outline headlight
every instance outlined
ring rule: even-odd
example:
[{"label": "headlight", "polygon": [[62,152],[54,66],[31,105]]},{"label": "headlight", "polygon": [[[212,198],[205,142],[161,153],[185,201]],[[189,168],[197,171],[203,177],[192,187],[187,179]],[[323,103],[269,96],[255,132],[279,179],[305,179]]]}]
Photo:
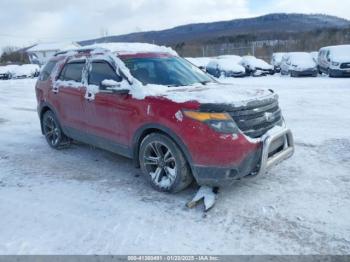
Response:
[{"label": "headlight", "polygon": [[337,62],[332,62],[332,65],[335,66],[339,66],[341,64]]},{"label": "headlight", "polygon": [[225,113],[210,113],[194,111],[183,111],[184,115],[190,118],[204,123],[208,125],[216,131],[220,133],[230,134],[234,133],[238,133],[238,128],[236,124],[229,114]]}]

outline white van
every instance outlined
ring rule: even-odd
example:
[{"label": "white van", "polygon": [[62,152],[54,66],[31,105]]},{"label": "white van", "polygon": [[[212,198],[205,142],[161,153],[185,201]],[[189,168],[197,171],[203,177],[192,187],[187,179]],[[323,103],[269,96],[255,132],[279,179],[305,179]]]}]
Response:
[{"label": "white van", "polygon": [[350,45],[339,45],[337,46],[332,46],[321,48],[319,52],[318,59],[318,66],[319,72],[327,74],[331,77],[350,76]]}]

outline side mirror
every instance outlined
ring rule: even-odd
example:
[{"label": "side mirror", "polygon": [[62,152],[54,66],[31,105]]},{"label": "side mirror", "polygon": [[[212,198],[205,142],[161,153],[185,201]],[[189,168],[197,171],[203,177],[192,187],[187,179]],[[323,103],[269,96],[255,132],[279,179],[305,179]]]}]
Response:
[{"label": "side mirror", "polygon": [[130,90],[128,89],[122,88],[120,83],[113,80],[103,80],[100,85],[101,86],[103,91],[110,93],[119,94],[129,94]]}]

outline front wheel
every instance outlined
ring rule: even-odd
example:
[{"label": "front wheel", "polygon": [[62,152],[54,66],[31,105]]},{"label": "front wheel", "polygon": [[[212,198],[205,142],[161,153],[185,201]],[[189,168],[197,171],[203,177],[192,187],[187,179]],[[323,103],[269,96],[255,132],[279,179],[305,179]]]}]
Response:
[{"label": "front wheel", "polygon": [[42,126],[44,135],[48,144],[53,148],[57,149],[62,146],[68,143],[69,139],[65,136],[57,119],[55,115],[52,111],[46,111],[43,116],[42,121]]},{"label": "front wheel", "polygon": [[189,166],[183,154],[177,145],[168,137],[159,133],[152,133],[144,138],[140,147],[139,160],[142,172],[146,175],[152,187],[159,191],[175,193],[184,189],[192,182],[193,178],[191,174]]}]

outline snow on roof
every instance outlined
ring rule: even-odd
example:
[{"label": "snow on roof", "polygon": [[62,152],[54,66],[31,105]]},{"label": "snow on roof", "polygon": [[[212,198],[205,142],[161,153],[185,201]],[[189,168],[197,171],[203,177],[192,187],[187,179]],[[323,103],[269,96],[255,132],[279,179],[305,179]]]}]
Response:
[{"label": "snow on roof", "polygon": [[30,48],[26,51],[28,52],[47,51],[61,51],[65,50],[74,49],[80,46],[80,45],[74,42],[55,42],[53,43],[40,43],[31,48]]},{"label": "snow on roof", "polygon": [[259,68],[268,69],[272,69],[273,67],[263,60],[261,59],[259,59],[253,56],[244,56],[243,58],[242,56],[242,60],[241,64],[244,64],[249,65],[253,68]]},{"label": "snow on roof", "polygon": [[40,67],[38,65],[34,64],[23,64],[23,65],[16,67],[13,71],[13,73],[15,77],[26,76],[33,76],[35,73],[40,71]]},{"label": "snow on roof", "polygon": [[340,45],[336,46],[331,46],[325,47],[320,50],[322,50],[327,49],[325,50],[330,50],[331,54],[331,59],[332,59],[338,62],[350,62],[350,45]]},{"label": "snow on roof", "polygon": [[315,61],[311,55],[310,53],[304,52],[290,52],[292,53],[288,53],[288,55],[292,64],[300,66],[304,68],[314,68],[316,65]]},{"label": "snow on roof", "polygon": [[189,61],[193,64],[197,66],[198,67],[206,67],[208,64],[213,58],[209,57],[195,57],[197,58],[189,57],[184,58]]},{"label": "snow on roof", "polygon": [[112,52],[114,52],[120,54],[146,53],[155,53],[153,52],[162,53],[168,53],[177,56],[179,55],[172,48],[164,46],[160,46],[152,44],[144,43],[98,43],[100,44],[96,44],[85,46],[81,49],[90,49],[94,48],[98,49],[99,48],[106,49]]},{"label": "snow on roof", "polygon": [[242,59],[243,58],[237,55],[222,55],[217,57],[219,58],[217,59],[227,59],[231,60],[231,61],[236,63],[240,63]]},{"label": "snow on roof", "polygon": [[9,73],[13,74],[15,71],[17,67],[18,69],[19,65],[4,65],[6,66],[1,66],[0,68],[0,72],[3,73]]},{"label": "snow on roof", "polygon": [[239,64],[241,60],[240,56],[238,61],[237,57],[233,58],[228,56],[224,57],[220,57],[216,59],[213,59],[208,65],[208,67],[214,67],[218,66],[221,70],[227,71],[240,72],[245,72],[245,71],[244,67]]}]

